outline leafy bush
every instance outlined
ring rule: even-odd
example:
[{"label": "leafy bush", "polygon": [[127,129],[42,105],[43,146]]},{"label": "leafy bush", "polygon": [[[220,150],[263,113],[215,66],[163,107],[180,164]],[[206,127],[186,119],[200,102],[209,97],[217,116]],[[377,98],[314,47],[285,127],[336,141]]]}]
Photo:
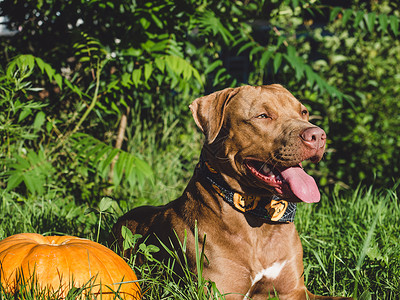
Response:
[{"label": "leafy bush", "polygon": [[388,12],[389,6],[383,5],[376,8],[376,17],[375,11],[363,14],[364,28],[352,30],[353,25],[346,22],[343,18],[348,11],[344,11],[342,18],[335,21],[329,28],[333,35],[324,37],[319,32],[315,37],[317,50],[323,58],[315,62],[321,73],[346,94],[349,100],[341,102],[325,97],[319,101],[323,107],[321,114],[326,116],[324,123],[328,129],[332,139],[332,147],[335,151],[330,154],[328,167],[335,176],[332,177],[353,186],[361,180],[367,184],[375,184],[379,186],[390,186],[400,177],[400,158],[397,154],[400,144],[398,137],[400,133],[400,120],[397,115],[400,108],[400,44],[398,38],[393,38],[399,34],[398,19],[399,11],[393,11],[393,15],[387,18],[381,11]]},{"label": "leafy bush", "polygon": [[[46,188],[53,184],[52,176],[56,176],[60,181],[65,183],[69,179],[73,189],[74,182],[67,174],[77,165],[79,169],[78,175],[88,175],[93,173],[107,182],[112,162],[115,166],[110,183],[118,186],[123,175],[129,184],[135,185],[137,180],[152,176],[152,172],[147,164],[133,155],[119,149],[114,149],[92,137],[77,133],[80,126],[95,105],[91,105],[76,123],[72,130],[66,130],[62,134],[55,123],[50,120],[41,109],[48,105],[35,100],[33,93],[42,90],[41,88],[33,88],[32,83],[27,80],[34,71],[35,67],[47,74],[50,80],[54,79],[61,88],[64,79],[49,66],[41,60],[30,55],[22,55],[13,60],[1,77],[3,85],[0,95],[1,118],[4,122],[4,126],[0,127],[3,138],[1,149],[5,155],[0,158],[5,167],[0,171],[0,176],[5,179],[6,190],[10,191],[16,189],[23,193],[42,195],[46,194]],[[97,100],[98,81],[93,97],[92,104]],[[77,88],[65,78],[65,83],[73,89]],[[71,150],[75,152],[65,154],[63,150]],[[125,163],[130,166],[125,168]]]},{"label": "leafy bush", "polygon": [[[188,0],[178,5],[175,1],[63,1],[23,1],[5,0],[0,3],[1,13],[9,19],[9,27],[17,32],[14,37],[1,39],[4,54],[1,59],[3,88],[0,113],[2,122],[1,187],[25,195],[34,194],[43,195],[55,186],[67,186],[66,194],[85,201],[97,202],[103,194],[111,194],[126,199],[130,197],[150,199],[157,196],[151,184],[159,185],[160,178],[152,176],[162,159],[158,158],[171,151],[171,141],[179,145],[185,142],[200,144],[187,108],[193,98],[214,90],[243,83],[258,84],[281,82],[310,107],[315,115],[313,120],[327,131],[329,137],[327,159],[317,166],[307,166],[325,187],[330,188],[336,183],[355,187],[360,180],[390,187],[393,179],[399,177],[398,158],[395,154],[398,146],[398,110],[399,56],[399,16],[398,5],[387,0],[378,5],[356,2],[344,6],[332,6],[327,1],[285,0],[240,2]],[[196,159],[196,151],[182,153],[180,169],[174,169],[177,178],[188,177]]]}]

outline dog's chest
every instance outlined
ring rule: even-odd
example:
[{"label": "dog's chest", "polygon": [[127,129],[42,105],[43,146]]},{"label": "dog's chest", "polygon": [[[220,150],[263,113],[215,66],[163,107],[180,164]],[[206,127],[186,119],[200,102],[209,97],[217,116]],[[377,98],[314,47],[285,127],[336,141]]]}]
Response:
[{"label": "dog's chest", "polygon": [[277,261],[275,262],[270,266],[264,269],[262,269],[257,273],[255,275],[252,279],[252,285],[256,284],[258,282],[264,278],[273,280],[277,278],[278,278],[288,261],[284,260],[285,261]]},{"label": "dog's chest", "polygon": [[214,226],[212,234],[208,234],[207,238],[206,249],[211,250],[211,256],[223,257],[236,263],[250,270],[252,278],[257,278],[256,274],[263,274],[267,277],[276,277],[282,268],[286,265],[286,261],[291,259],[301,253],[302,249],[298,235],[293,223],[289,224],[272,225],[266,224],[252,227],[246,222],[241,222],[237,220],[229,224],[235,224],[234,229],[230,226],[218,226],[218,231]]}]

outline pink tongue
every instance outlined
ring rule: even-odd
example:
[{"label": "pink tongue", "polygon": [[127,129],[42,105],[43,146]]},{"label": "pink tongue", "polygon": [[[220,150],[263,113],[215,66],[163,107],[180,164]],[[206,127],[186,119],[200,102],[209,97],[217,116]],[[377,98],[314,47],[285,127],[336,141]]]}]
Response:
[{"label": "pink tongue", "polygon": [[309,175],[300,167],[290,167],[281,171],[280,172],[283,178],[289,185],[291,190],[295,196],[304,202],[311,203],[320,202],[320,194],[316,183],[314,179]]}]

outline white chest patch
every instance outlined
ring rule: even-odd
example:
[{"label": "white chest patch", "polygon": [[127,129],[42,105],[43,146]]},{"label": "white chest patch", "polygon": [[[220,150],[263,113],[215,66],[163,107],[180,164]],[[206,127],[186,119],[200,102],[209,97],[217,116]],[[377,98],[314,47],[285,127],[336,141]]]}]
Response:
[{"label": "white chest patch", "polygon": [[273,263],[270,267],[267,268],[262,270],[258,273],[255,276],[252,280],[252,284],[249,290],[249,291],[244,298],[244,299],[248,299],[251,288],[259,281],[264,277],[268,278],[269,279],[275,279],[278,277],[282,270],[285,265],[286,265],[287,261],[282,261],[284,262],[277,262]]},{"label": "white chest patch", "polygon": [[253,284],[262,279],[264,276],[270,279],[276,279],[279,275],[286,263],[286,261],[282,261],[284,262],[276,262],[271,266],[265,269],[264,269],[258,273],[256,275],[253,281]]}]

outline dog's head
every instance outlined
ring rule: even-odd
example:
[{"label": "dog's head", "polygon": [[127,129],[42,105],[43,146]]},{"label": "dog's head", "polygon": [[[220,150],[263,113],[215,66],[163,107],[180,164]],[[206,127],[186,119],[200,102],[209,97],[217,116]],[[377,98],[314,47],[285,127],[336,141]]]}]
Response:
[{"label": "dog's head", "polygon": [[278,195],[282,198],[291,201],[319,202],[320,196],[315,180],[302,169],[301,162],[305,160],[310,160],[315,163],[321,160],[325,147],[326,135],[322,129],[309,123],[309,114],[305,106],[300,103],[292,94],[280,85],[257,86],[246,86],[235,88],[230,88],[196,99],[190,106],[195,122],[205,135],[204,153],[215,169],[219,171],[230,186],[238,192],[263,195],[267,192]]}]

